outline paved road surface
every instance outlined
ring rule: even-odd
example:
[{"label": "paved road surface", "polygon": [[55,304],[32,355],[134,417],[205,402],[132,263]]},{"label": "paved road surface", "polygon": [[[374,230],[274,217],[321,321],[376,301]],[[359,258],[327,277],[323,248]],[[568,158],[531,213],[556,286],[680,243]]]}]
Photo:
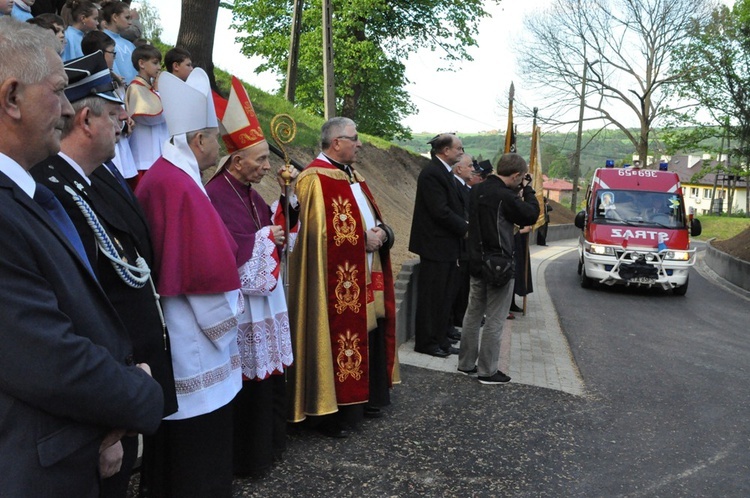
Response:
[{"label": "paved road surface", "polygon": [[393,402],[384,419],[364,421],[355,435],[345,440],[332,440],[298,428],[291,430],[286,460],[261,481],[235,480],[235,496],[280,497],[413,497],[471,497],[750,496],[750,390],[748,386],[750,362],[750,300],[701,277],[711,273],[693,271],[687,297],[677,297],[656,292],[613,289],[586,291],[577,286],[574,241],[565,241],[546,248],[533,248],[535,291],[529,298],[528,314],[509,323],[504,332],[501,365],[515,379],[505,386],[484,386],[455,372],[455,358],[439,360],[412,353],[408,343],[400,349],[403,383],[393,390]]},{"label": "paved road surface", "polygon": [[679,298],[663,292],[613,287],[588,291],[571,284],[568,269],[575,265],[576,256],[569,255],[552,263],[547,270],[547,284],[589,394],[593,398],[586,413],[576,417],[577,444],[586,449],[586,454],[575,457],[582,471],[571,491],[580,496],[750,496],[750,420],[747,413],[750,408],[750,307],[748,299],[730,292],[692,271],[687,295]]}]

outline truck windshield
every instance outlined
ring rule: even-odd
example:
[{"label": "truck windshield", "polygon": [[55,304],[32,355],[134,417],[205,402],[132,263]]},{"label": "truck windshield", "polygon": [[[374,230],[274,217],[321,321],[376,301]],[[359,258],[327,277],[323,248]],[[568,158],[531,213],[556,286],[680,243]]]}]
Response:
[{"label": "truck windshield", "polygon": [[594,218],[597,223],[620,224],[639,226],[650,226],[666,228],[681,228],[685,227],[684,208],[681,196],[672,193],[637,191],[615,190],[601,190],[596,193]]}]

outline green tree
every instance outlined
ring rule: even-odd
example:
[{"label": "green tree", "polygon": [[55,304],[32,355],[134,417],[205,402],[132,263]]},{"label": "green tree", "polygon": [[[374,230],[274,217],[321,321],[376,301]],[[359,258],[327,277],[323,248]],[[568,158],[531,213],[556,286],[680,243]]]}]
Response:
[{"label": "green tree", "polygon": [[161,22],[158,11],[148,0],[139,0],[137,10],[142,28],[142,37],[152,42],[160,41],[162,31]]},{"label": "green tree", "polygon": [[[678,71],[670,71],[669,61],[672,51],[687,40],[686,27],[694,20],[704,20],[709,16],[712,5],[710,0],[553,0],[546,9],[531,14],[524,20],[525,38],[521,43],[519,60],[522,72],[539,91],[538,97],[549,103],[545,115],[563,115],[579,108],[582,102],[588,111],[587,120],[600,120],[625,134],[640,157],[647,158],[653,123],[668,110],[666,90],[686,76]],[[635,132],[626,126],[625,115],[637,118],[640,126]],[[582,100],[582,87],[586,92]]]},{"label": "green tree", "polygon": [[[400,124],[401,119],[416,110],[404,88],[407,83],[404,62],[410,53],[422,48],[443,51],[447,70],[456,62],[471,59],[467,49],[475,45],[478,20],[489,15],[484,9],[482,0],[469,0],[461,2],[439,2],[435,0],[333,0],[333,43],[337,114],[356,120],[360,131],[390,139],[408,137],[411,131]],[[291,28],[292,4],[286,0],[236,0],[233,27],[246,34],[238,38],[245,56],[262,56],[266,61],[257,68],[256,72],[273,71],[280,76],[280,93],[284,89]],[[319,115],[323,115],[322,48],[322,21],[321,0],[305,2],[302,20],[298,75],[295,103]]]},{"label": "green tree", "polygon": [[542,171],[550,178],[568,178],[572,177],[570,169],[571,165],[568,156],[557,145],[551,144],[543,144],[541,156],[542,162]]},{"label": "green tree", "polygon": [[[740,0],[732,10],[723,5],[717,6],[709,18],[703,22],[694,21],[688,28],[690,39],[688,43],[677,48],[673,55],[674,70],[686,74],[674,91],[679,98],[689,100],[698,105],[689,111],[675,114],[681,124],[691,124],[690,128],[671,131],[665,138],[671,150],[696,149],[709,138],[726,137],[727,143],[732,143],[731,154],[739,159],[734,166],[721,166],[710,172],[721,172],[737,177],[744,177],[747,185],[750,175],[747,165],[750,160],[750,0]],[[750,208],[746,202],[745,213]]]}]

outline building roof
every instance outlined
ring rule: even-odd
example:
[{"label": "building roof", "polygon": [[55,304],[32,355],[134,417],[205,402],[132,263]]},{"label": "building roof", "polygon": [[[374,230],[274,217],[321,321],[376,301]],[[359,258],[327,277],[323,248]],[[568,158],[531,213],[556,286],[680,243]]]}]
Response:
[{"label": "building roof", "polygon": [[553,179],[551,180],[547,180],[543,182],[543,190],[566,191],[573,191],[573,184],[564,180],[558,179]]},{"label": "building roof", "polygon": [[[668,165],[668,170],[677,173],[682,184],[705,185],[713,185],[717,173],[709,172],[701,174],[702,170],[712,171],[719,163],[719,161],[712,159],[705,160],[701,155],[675,155],[670,158]],[[658,164],[654,164],[652,168],[658,168]]]}]

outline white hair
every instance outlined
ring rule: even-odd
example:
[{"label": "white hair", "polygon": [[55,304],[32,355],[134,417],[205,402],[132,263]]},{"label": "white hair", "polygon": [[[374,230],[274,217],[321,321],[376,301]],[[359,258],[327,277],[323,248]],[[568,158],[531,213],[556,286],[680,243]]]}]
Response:
[{"label": "white hair", "polygon": [[47,49],[57,54],[58,41],[52,31],[5,16],[0,19],[0,84],[10,78],[16,78],[23,83],[29,85],[37,84],[49,76],[52,70],[47,61]]}]

